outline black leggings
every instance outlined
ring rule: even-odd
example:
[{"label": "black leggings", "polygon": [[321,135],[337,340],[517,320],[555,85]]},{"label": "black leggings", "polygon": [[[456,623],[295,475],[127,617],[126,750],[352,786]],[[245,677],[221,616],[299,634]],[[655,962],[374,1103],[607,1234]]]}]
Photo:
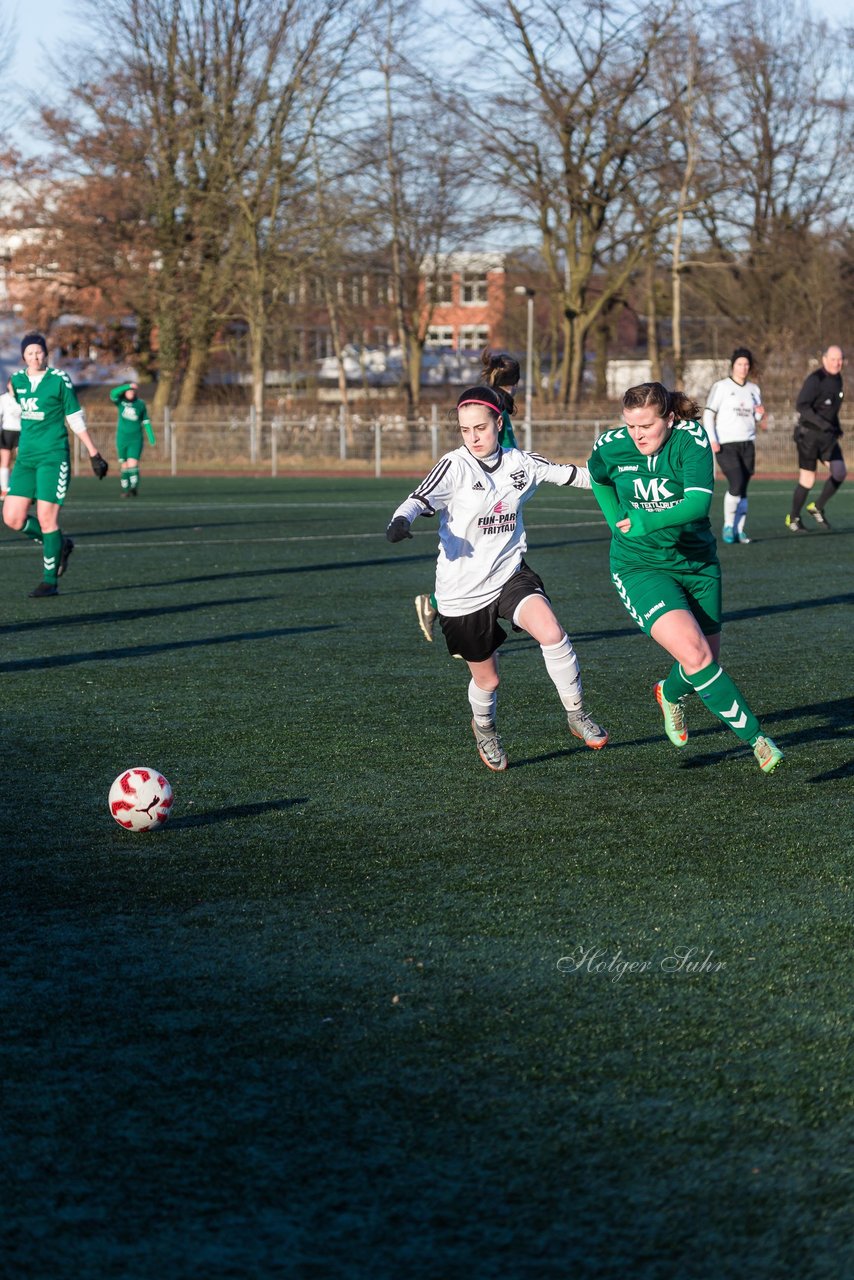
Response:
[{"label": "black leggings", "polygon": [[746,496],[748,484],[755,470],[755,446],[753,441],[740,441],[722,444],[716,458],[717,464],[726,477],[730,494],[742,498]]}]

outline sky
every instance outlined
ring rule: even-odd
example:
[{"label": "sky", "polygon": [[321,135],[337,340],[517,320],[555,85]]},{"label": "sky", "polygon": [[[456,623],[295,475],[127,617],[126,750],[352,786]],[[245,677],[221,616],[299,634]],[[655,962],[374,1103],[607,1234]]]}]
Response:
[{"label": "sky", "polygon": [[[61,56],[63,45],[81,35],[86,28],[79,12],[80,6],[65,0],[40,0],[28,8],[26,16],[17,20],[18,32],[14,59],[10,69],[11,77],[35,90],[48,78],[40,73],[40,68],[44,68],[44,50]],[[834,22],[851,22],[851,0],[812,0],[811,8]],[[9,0],[0,0],[0,12],[9,13],[18,7]]]},{"label": "sky", "polygon": [[[80,14],[80,5],[67,0],[39,0],[15,21],[17,32],[12,56],[4,78],[13,82],[17,92],[26,98],[39,95],[45,89],[49,90],[51,77],[46,55],[63,60],[63,49],[83,37],[88,28]],[[811,0],[811,10],[824,16],[834,24],[851,24],[851,0]],[[12,0],[0,0],[0,14],[8,15],[19,9]],[[455,8],[455,0],[431,0],[431,9]],[[26,139],[18,138],[19,145],[28,150]],[[120,57],[122,51],[118,47],[115,54]]]}]

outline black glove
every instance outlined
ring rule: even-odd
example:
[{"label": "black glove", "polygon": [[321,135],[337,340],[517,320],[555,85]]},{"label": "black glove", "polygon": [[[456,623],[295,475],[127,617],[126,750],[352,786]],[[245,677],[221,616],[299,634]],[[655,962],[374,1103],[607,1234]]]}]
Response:
[{"label": "black glove", "polygon": [[105,477],[109,469],[107,461],[98,453],[90,456],[90,461],[94,474],[100,479]]},{"label": "black glove", "polygon": [[396,516],[389,524],[386,529],[386,537],[389,542],[394,543],[413,537],[410,531],[410,521],[402,516]]}]

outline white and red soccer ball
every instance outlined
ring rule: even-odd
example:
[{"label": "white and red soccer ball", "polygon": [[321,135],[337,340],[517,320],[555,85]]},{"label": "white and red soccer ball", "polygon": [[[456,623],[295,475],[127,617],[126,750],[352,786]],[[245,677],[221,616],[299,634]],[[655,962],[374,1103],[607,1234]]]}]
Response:
[{"label": "white and red soccer ball", "polygon": [[124,771],[114,780],[109,793],[109,805],[111,814],[118,824],[128,830],[139,832],[150,831],[162,826],[168,820],[173,802],[172,788],[164,776],[157,770],[147,767],[136,767]]}]

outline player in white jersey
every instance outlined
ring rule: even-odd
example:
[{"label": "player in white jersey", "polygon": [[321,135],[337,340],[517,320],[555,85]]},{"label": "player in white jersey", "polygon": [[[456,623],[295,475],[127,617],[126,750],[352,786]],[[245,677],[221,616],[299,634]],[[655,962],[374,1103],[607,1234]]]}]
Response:
[{"label": "player in white jersey", "polygon": [[9,485],[12,457],[20,442],[21,422],[21,411],[11,387],[11,380],[7,380],[7,390],[0,398],[0,500],[6,497]]},{"label": "player in white jersey", "polygon": [[466,660],[471,676],[468,694],[473,717],[472,727],[482,762],[495,772],[508,768],[508,757],[497,731],[495,716],[499,679],[497,651],[507,634],[497,620],[503,618],[539,642],[549,676],[557,688],[572,733],[596,751],[605,745],[609,736],[584,709],[578,661],[569,638],[553,612],[542,581],[523,559],[527,546],[521,510],[542,482],[590,489],[588,469],[553,463],[536,454],[498,446],[503,401],[493,387],[477,386],[462,392],[456,405],[463,445],[440,459],[422,483],[396,508],[385,534],[394,543],[413,536],[409,529],[416,516],[439,514],[439,547],[435,589],[440,623],[450,653]]},{"label": "player in white jersey", "polygon": [[748,380],[753,364],[752,352],[745,347],[739,347],[731,354],[731,376],[714,383],[710,389],[703,415],[703,424],[708,434],[717,463],[728,481],[728,490],[724,498],[723,542],[732,544],[750,543],[744,529],[748,506],[747,489],[755,468],[755,443],[757,423],[767,430],[766,412],[761,402],[761,393],[756,383]]}]

